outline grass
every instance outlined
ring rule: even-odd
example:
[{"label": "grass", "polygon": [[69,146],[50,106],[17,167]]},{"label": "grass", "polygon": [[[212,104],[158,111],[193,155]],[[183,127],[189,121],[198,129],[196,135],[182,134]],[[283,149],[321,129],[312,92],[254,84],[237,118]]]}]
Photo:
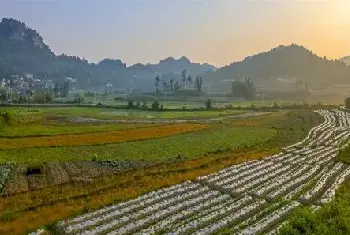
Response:
[{"label": "grass", "polygon": [[175,124],[173,125],[167,125],[152,127],[147,127],[128,130],[111,131],[105,132],[92,133],[63,135],[34,137],[27,137],[11,139],[7,138],[0,139],[0,149],[15,149],[41,147],[73,146],[99,145],[103,144],[123,142],[141,140],[159,138],[173,135],[202,130],[208,128],[208,125],[196,124]]},{"label": "grass", "polygon": [[283,227],[280,232],[281,235],[309,235],[313,234],[318,235],[318,234],[329,235],[346,235],[350,234],[350,182],[348,179],[336,193],[336,198],[332,201],[314,212],[308,207],[303,207],[295,211],[291,217],[288,224]]},{"label": "grass", "polygon": [[350,145],[349,145],[343,149],[339,151],[339,153],[337,157],[337,160],[342,162],[346,164],[350,164]]}]

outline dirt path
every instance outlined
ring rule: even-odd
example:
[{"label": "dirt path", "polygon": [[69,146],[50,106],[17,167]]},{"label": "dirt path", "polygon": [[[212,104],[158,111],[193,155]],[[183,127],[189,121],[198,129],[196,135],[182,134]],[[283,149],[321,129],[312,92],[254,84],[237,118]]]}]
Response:
[{"label": "dirt path", "polygon": [[214,118],[200,119],[149,119],[135,120],[119,119],[115,120],[99,119],[84,117],[79,116],[75,117],[71,117],[63,118],[67,121],[76,123],[91,124],[147,124],[158,123],[167,124],[190,123],[214,123],[230,119],[235,119],[253,117],[261,116],[269,114],[271,112],[248,112],[250,113],[245,113],[241,114],[226,116]]}]

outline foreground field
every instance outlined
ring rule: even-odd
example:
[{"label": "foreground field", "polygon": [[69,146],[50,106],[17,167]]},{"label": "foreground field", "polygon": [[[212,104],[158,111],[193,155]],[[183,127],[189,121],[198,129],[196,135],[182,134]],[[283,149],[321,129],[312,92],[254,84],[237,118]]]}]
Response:
[{"label": "foreground field", "polygon": [[[210,129],[157,139],[115,144],[108,144],[100,146],[52,147],[31,148],[0,151],[0,161],[5,162],[13,162],[15,166],[1,165],[10,170],[10,178],[5,185],[5,192],[25,189],[23,193],[2,196],[0,202],[0,234],[24,234],[44,225],[49,229],[56,221],[99,207],[116,202],[134,198],[144,193],[188,180],[192,180],[201,175],[209,174],[229,166],[251,160],[260,159],[272,153],[279,151],[281,147],[295,142],[305,137],[309,129],[321,121],[321,117],[309,110],[275,112],[265,116],[260,116],[234,120],[227,120],[222,123],[212,124]],[[113,164],[101,169],[97,167],[103,163],[99,161],[91,162],[93,158],[100,160],[111,159]],[[41,170],[40,174],[25,174],[29,170]],[[142,162],[129,160],[143,158]],[[120,166],[124,169],[119,174]],[[57,180],[53,181],[53,173]],[[108,174],[103,176],[104,172]]]},{"label": "foreground field", "polygon": [[174,234],[192,234],[231,233],[250,234],[278,231],[279,225],[289,213],[303,204],[307,205],[312,204],[316,207],[329,202],[335,197],[335,192],[350,174],[350,167],[341,163],[334,163],[338,147],[349,139],[350,115],[336,110],[332,112],[326,111],[319,111],[325,118],[325,123],[311,130],[309,134],[304,140],[286,148],[280,153],[259,161],[252,161],[232,166],[213,174],[199,177],[195,180],[176,185],[143,195],[135,199],[98,210],[57,224],[56,231],[68,234],[72,233],[95,234],[128,234],[132,233],[149,234],[169,233]]}]

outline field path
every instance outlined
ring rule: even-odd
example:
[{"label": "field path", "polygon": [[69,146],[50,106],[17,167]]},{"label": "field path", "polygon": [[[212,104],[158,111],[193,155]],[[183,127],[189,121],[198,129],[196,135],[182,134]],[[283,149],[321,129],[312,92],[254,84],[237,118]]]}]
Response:
[{"label": "field path", "polygon": [[350,166],[334,161],[339,147],[348,143],[350,127],[350,114],[339,110],[318,110],[317,112],[325,118],[324,123],[312,129],[304,140],[283,149],[281,153],[271,156],[259,161],[255,160],[232,166],[213,174],[199,177],[195,180],[186,182],[146,194],[134,199],[110,206],[58,223],[56,228],[63,234],[197,234],[211,234],[224,231],[228,234],[255,234],[267,233],[274,234],[279,225],[284,222],[291,211],[303,204],[316,207],[328,202],[334,198],[335,191],[350,174]]}]

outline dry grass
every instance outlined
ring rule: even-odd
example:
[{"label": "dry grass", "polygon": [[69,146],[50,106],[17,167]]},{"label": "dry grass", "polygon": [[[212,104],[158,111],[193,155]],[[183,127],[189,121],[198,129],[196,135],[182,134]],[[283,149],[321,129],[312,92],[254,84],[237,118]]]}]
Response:
[{"label": "dry grass", "polygon": [[177,134],[179,134],[201,130],[208,128],[208,125],[196,124],[177,124],[173,125],[169,125],[152,127],[141,128],[128,130],[113,131],[98,133],[75,134],[58,136],[29,137],[11,139],[3,138],[0,139],[0,149],[11,149],[35,147],[71,146],[92,145],[96,145],[112,143],[117,143],[130,141],[141,140],[165,137]]},{"label": "dry grass", "polygon": [[104,177],[82,187],[78,187],[77,183],[71,183],[51,188],[46,188],[39,190],[19,194],[8,197],[3,197],[0,201],[0,234],[23,234],[34,230],[40,227],[44,224],[48,225],[71,216],[83,213],[88,210],[98,208],[102,206],[136,197],[146,192],[154,190],[171,185],[194,179],[198,176],[208,174],[231,165],[254,159],[260,159],[272,152],[251,152],[249,153],[227,153],[220,155],[213,155],[198,159],[181,162],[168,163],[115,175]]}]

